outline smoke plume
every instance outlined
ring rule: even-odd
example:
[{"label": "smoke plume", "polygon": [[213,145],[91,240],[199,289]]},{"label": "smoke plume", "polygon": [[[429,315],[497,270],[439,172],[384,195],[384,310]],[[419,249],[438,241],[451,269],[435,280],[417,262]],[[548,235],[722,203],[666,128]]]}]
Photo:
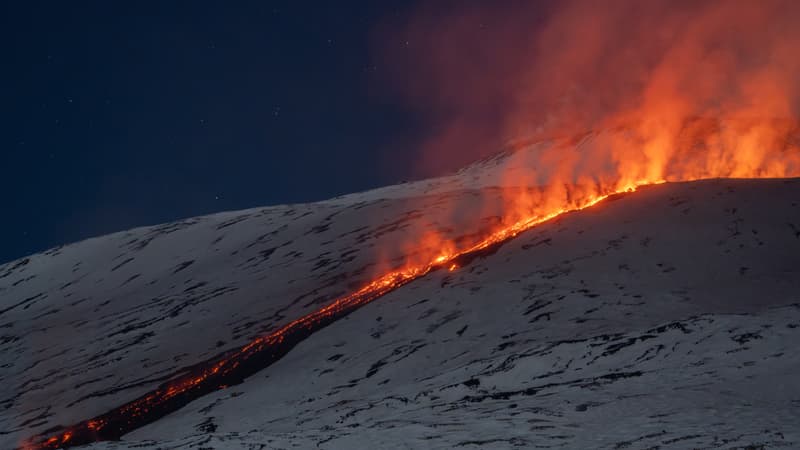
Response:
[{"label": "smoke plume", "polygon": [[797,176],[800,169],[796,121],[800,108],[800,2],[788,0],[649,1],[572,1],[558,2],[436,2],[382,27],[378,58],[391,74],[390,91],[430,124],[429,134],[420,142],[416,156],[420,175],[429,175],[455,168],[515,142],[619,127],[626,130],[625,138],[611,137],[579,151],[555,150],[543,153],[539,166],[531,169],[544,181],[574,182],[584,178],[654,181],[716,177]]}]

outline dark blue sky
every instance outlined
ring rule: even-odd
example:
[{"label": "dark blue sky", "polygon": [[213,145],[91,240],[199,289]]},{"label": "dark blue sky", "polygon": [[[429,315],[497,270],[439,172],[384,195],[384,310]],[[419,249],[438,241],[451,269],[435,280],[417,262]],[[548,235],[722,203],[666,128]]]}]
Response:
[{"label": "dark blue sky", "polygon": [[397,164],[420,130],[412,114],[380,92],[381,69],[374,60],[375,24],[412,8],[411,2],[234,2],[105,2],[4,2],[0,9],[4,48],[0,90],[2,109],[0,121],[0,188],[4,194],[0,232],[0,263],[62,244],[105,233],[212,212],[281,203],[312,201],[411,178],[411,165]]}]

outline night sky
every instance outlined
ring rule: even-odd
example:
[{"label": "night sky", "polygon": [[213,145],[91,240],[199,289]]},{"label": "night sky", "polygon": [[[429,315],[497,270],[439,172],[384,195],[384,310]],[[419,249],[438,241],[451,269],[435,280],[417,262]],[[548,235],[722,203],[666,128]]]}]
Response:
[{"label": "night sky", "polygon": [[0,236],[0,263],[59,245],[110,232],[214,212],[285,203],[314,201],[412,178],[412,166],[403,163],[403,155],[422,127],[416,117],[381,93],[381,69],[375,61],[375,24],[411,9],[411,2],[261,2],[191,2],[4,2],[0,10],[4,47],[1,91],[3,108],[0,125],[3,208]]}]

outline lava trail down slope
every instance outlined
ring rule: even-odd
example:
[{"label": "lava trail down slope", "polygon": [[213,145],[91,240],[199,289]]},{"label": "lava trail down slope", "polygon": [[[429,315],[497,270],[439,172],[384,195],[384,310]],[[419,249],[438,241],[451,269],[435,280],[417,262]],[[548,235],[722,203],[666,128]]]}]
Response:
[{"label": "lava trail down slope", "polygon": [[[56,448],[109,439],[98,448],[175,447],[256,448],[265,442],[272,446],[364,447],[423,446],[434,448],[511,446],[665,447],[767,444],[791,446],[800,441],[791,422],[800,400],[794,378],[799,364],[789,344],[797,338],[800,283],[800,183],[797,179],[696,181],[687,183],[600,185],[600,195],[566,193],[567,206],[504,222],[504,200],[521,193],[535,197],[538,188],[507,177],[515,168],[531,165],[522,152],[483,160],[451,176],[390,187],[313,204],[284,206],[220,214],[95,238],[0,266],[0,326],[4,357],[0,373],[0,445],[7,447]],[[419,239],[419,230],[435,230],[436,239]],[[94,418],[65,428],[77,418]]]},{"label": "lava trail down slope", "polygon": [[[454,270],[467,264],[473,259],[494,251],[499,246],[532,227],[571,211],[565,210],[528,218],[505,228],[499,229],[465,249],[451,251],[437,255],[431,262],[394,271],[380,277],[353,293],[335,300],[330,304],[296,320],[265,336],[257,338],[240,349],[229,352],[219,359],[196,365],[188,373],[162,384],[158,389],[102,415],[68,427],[52,436],[36,436],[26,442],[23,448],[30,449],[65,448],[105,440],[117,440],[123,435],[154,421],[180,408],[189,402],[210,392],[240,383],[247,377],[269,366],[287,353],[298,343],[317,331],[366,304],[392,291],[433,271],[443,268]],[[623,195],[619,192],[591,198],[572,211],[576,211],[596,204],[612,195]]]}]

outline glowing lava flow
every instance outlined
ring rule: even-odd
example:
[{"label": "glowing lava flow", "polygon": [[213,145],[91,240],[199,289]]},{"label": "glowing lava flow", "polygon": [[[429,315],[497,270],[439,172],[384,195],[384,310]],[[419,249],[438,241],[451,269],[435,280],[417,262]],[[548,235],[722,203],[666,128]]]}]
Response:
[{"label": "glowing lava flow", "polygon": [[[267,367],[282,357],[301,341],[313,333],[362,306],[410,282],[436,270],[444,268],[451,271],[468,263],[473,259],[495,250],[501,244],[536,225],[567,212],[583,209],[597,203],[618,192],[592,197],[575,208],[559,210],[546,215],[531,217],[498,230],[476,243],[464,249],[438,255],[426,264],[394,270],[376,279],[355,292],[343,297],[316,311],[291,322],[279,329],[223,356],[194,366],[191,373],[182,374],[163,384],[155,390],[104,414],[65,428],[51,436],[35,436],[23,445],[23,449],[28,450],[65,448],[105,440],[117,440],[123,435],[158,419],[182,407],[193,400],[216,390],[240,383],[247,377]],[[635,185],[618,193],[635,190]]]}]

